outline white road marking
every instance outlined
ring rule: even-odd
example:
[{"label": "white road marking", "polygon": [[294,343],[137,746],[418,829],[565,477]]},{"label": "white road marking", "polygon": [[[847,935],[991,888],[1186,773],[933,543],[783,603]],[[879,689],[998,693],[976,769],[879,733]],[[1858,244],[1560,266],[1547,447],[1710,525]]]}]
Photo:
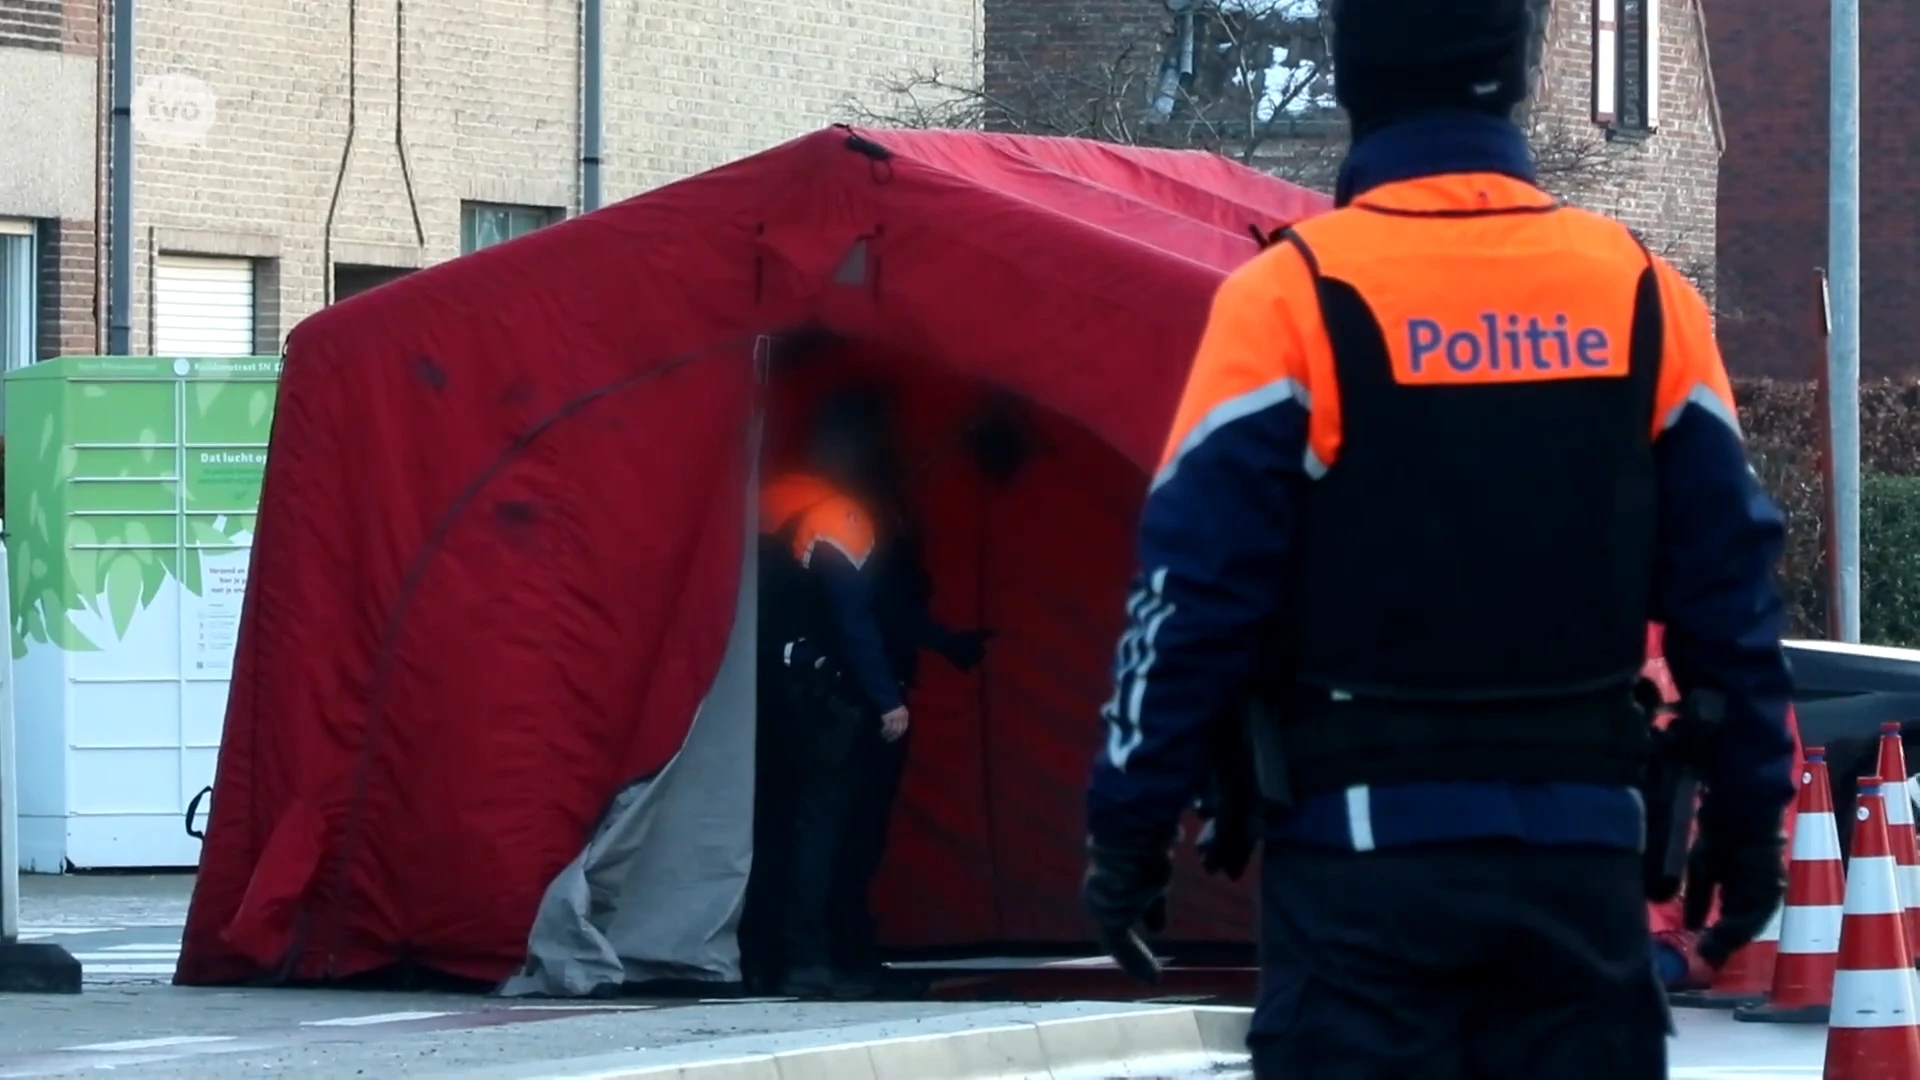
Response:
[{"label": "white road marking", "polygon": [[454,1015],[452,1012],[432,1011],[412,1011],[410,1012],[397,1012],[315,1021],[304,1021],[301,1026],[324,1027],[353,1027],[434,1019]]},{"label": "white road marking", "polygon": [[1806,1066],[1698,1066],[1674,1068],[1669,1071],[1669,1080],[1794,1080],[1798,1078],[1822,1076],[1823,1066],[1810,1065]]},{"label": "white road marking", "polygon": [[529,1004],[508,1006],[509,1011],[560,1011],[575,1012],[584,1010],[601,1011],[639,1011],[655,1009],[659,1006],[643,1004],[610,1004],[581,1002],[577,1003]]},{"label": "white road marking", "polygon": [[74,1046],[62,1048],[67,1051],[80,1052],[122,1052],[152,1050],[173,1047],[234,1041],[239,1037],[230,1035],[215,1035],[211,1036],[170,1036]]},{"label": "white road marking", "polygon": [[92,978],[106,976],[170,976],[176,971],[177,965],[171,962],[151,963],[97,963],[82,958],[83,970],[83,978]]},{"label": "white road marking", "polygon": [[111,981],[117,978],[146,978],[171,976],[175,972],[180,952],[179,944],[152,944],[104,946],[95,951],[84,951],[73,954],[83,967],[83,978],[89,981]]},{"label": "white road marking", "polygon": [[136,921],[130,922],[100,923],[65,922],[53,921],[45,922],[28,920],[21,923],[22,931],[64,935],[120,932],[134,930],[152,930],[159,929],[179,931],[182,927],[179,922]]}]

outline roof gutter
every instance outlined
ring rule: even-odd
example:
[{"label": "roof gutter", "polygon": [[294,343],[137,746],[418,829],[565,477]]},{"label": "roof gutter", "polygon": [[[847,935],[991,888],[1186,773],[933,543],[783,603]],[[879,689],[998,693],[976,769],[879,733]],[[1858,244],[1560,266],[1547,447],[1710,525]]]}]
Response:
[{"label": "roof gutter", "polygon": [[602,206],[602,182],[603,90],[602,67],[604,47],[602,29],[604,19],[603,0],[582,0],[581,89],[581,211],[588,214]]}]

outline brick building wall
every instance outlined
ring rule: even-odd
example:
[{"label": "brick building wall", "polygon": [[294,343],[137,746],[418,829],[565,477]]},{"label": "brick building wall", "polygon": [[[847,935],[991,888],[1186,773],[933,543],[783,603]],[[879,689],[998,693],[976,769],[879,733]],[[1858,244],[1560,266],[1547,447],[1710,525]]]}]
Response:
[{"label": "brick building wall", "polygon": [[[1718,238],[1724,308],[1736,315],[1721,328],[1728,365],[1739,373],[1807,379],[1825,355],[1818,327],[1817,268],[1827,263],[1828,96],[1829,4],[1821,2],[1779,3],[1768,0],[1706,0],[1730,144],[1722,169]],[[1910,2],[1861,4],[1862,373],[1870,377],[1920,375],[1920,241],[1920,36],[1920,6]]]},{"label": "brick building wall", "polygon": [[40,225],[38,250],[41,291],[37,323],[39,355],[42,359],[63,355],[84,355],[100,351],[101,343],[96,271],[100,263],[96,230],[91,220],[54,220]]},{"label": "brick building wall", "polygon": [[[563,216],[580,208],[579,4],[526,0],[347,0],[327,5],[278,0],[142,0],[134,61],[137,88],[171,75],[197,79],[215,95],[214,125],[196,145],[138,137],[135,148],[133,347],[145,352],[152,337],[151,297],[156,253],[240,257],[255,261],[256,347],[274,351],[287,330],[329,300],[330,264],[407,269],[459,254],[463,201],[537,206]],[[906,69],[978,70],[981,0],[850,0],[830,6],[682,0],[606,0],[603,197],[611,202],[753,152],[842,118],[848,99],[873,94]],[[41,356],[102,348],[106,123],[101,0],[0,0],[0,146],[35,169],[0,169],[0,216],[39,223]]]},{"label": "brick building wall", "polygon": [[95,0],[0,0],[0,139],[9,167],[0,169],[0,216],[35,221],[41,281],[35,332],[39,356],[98,351],[96,208],[101,206],[95,168],[99,129],[96,120],[101,85],[99,11]]},{"label": "brick building wall", "polygon": [[[1699,0],[1667,0],[1660,4],[1660,113],[1657,131],[1643,138],[1614,138],[1594,119],[1594,0],[1538,0],[1544,12],[1536,100],[1529,117],[1537,138],[1562,147],[1559,156],[1584,163],[1553,179],[1560,192],[1593,209],[1621,217],[1710,291],[1714,281],[1717,174],[1722,139]],[[1173,23],[1161,0],[985,0],[986,88],[995,99],[1041,108],[1074,91],[1089,96],[1102,92],[1098,81],[1112,78],[1111,106],[1141,111]],[[1342,137],[1337,119],[1307,117],[1297,126],[1304,134],[1270,139],[1258,149],[1254,163],[1313,186],[1328,187]],[[1035,95],[1049,100],[1034,106]]]},{"label": "brick building wall", "polygon": [[60,49],[63,33],[61,0],[0,0],[0,47],[24,48],[56,51]]},{"label": "brick building wall", "polygon": [[1534,112],[1535,122],[1555,128],[1549,139],[1580,139],[1605,149],[1585,178],[1568,185],[1565,195],[1584,207],[1618,217],[1640,233],[1650,248],[1674,262],[1710,294],[1716,293],[1716,249],[1717,191],[1723,138],[1708,40],[1703,31],[1705,16],[1700,0],[1667,0],[1659,6],[1660,92],[1657,130],[1644,138],[1614,137],[1594,121],[1594,4],[1588,0],[1556,0],[1550,6]]},{"label": "brick building wall", "polygon": [[[270,341],[327,301],[329,248],[334,263],[407,268],[458,255],[462,200],[574,210],[579,206],[579,5],[510,0],[349,0],[327,5],[283,0],[145,0],[137,63],[141,78],[178,72],[204,81],[216,95],[217,120],[202,144],[182,147],[140,142],[136,167],[137,276],[146,281],[155,252],[252,257],[260,268],[260,336]],[[851,0],[833,5],[717,3],[694,0],[607,0],[605,15],[605,200],[610,202],[761,149],[840,118],[848,96],[872,92],[903,68],[934,65],[966,71],[978,54],[979,0]],[[146,289],[136,289],[135,351],[143,349],[151,331]]]},{"label": "brick building wall", "polygon": [[1023,111],[1049,112],[1103,95],[1132,95],[1131,104],[1146,102],[1147,81],[1158,68],[1170,25],[1169,15],[1158,0],[983,0],[984,89],[991,98]]}]

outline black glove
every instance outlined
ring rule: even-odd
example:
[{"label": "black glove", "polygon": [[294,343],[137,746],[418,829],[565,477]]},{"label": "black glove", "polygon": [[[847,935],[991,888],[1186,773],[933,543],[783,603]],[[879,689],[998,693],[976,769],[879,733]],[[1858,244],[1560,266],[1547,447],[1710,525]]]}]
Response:
[{"label": "black glove", "polygon": [[1220,816],[1204,818],[1195,846],[1202,859],[1202,868],[1209,874],[1226,876],[1229,880],[1238,881],[1247,868],[1258,842],[1256,835],[1241,823],[1231,821],[1223,826]]},{"label": "black glove", "polygon": [[1131,850],[1111,847],[1089,840],[1089,863],[1082,889],[1083,904],[1093,920],[1101,947],[1124,972],[1150,985],[1159,982],[1159,964],[1134,927],[1140,926],[1155,934],[1166,926],[1166,893],[1172,877],[1171,853],[1168,844]]},{"label": "black glove", "polygon": [[962,672],[970,672],[980,664],[984,656],[985,643],[996,635],[994,630],[983,628],[974,630],[948,633],[940,648],[940,653],[953,667]]},{"label": "black glove", "polygon": [[1787,884],[1783,860],[1785,840],[1777,831],[1732,840],[1719,836],[1704,820],[1689,859],[1683,905],[1684,924],[1690,931],[1704,928],[1716,892],[1720,902],[1719,918],[1701,937],[1697,953],[1711,966],[1718,969],[1736,951],[1752,941],[1763,931],[1783,901]]}]

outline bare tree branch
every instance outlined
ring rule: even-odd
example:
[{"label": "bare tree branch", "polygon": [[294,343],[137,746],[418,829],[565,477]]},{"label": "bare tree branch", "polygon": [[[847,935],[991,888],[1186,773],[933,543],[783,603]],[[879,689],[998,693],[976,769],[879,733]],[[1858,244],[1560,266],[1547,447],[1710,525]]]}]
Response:
[{"label": "bare tree branch", "polygon": [[1528,118],[1527,132],[1538,181],[1542,188],[1563,201],[1576,204],[1586,201],[1625,179],[1625,171],[1602,137],[1590,129],[1574,128],[1554,116],[1537,114]]},{"label": "bare tree branch", "polygon": [[[1320,0],[1197,0],[1187,13],[1169,15],[1162,40],[1118,47],[1103,60],[1063,66],[1051,53],[1044,64],[1016,53],[977,58],[976,75],[959,76],[935,68],[908,74],[883,85],[873,100],[848,102],[849,118],[868,125],[919,128],[977,128],[1027,134],[1081,137],[1125,144],[1207,150],[1315,189],[1331,190],[1348,143],[1345,119],[1333,102],[1329,26]],[[1619,155],[1592,126],[1572,124],[1546,110],[1525,110],[1518,116],[1529,137],[1541,186],[1566,202],[1603,204],[1631,178]],[[1711,297],[1712,264],[1674,249],[1671,260]],[[1536,69],[1544,57],[1545,19],[1531,54]],[[1532,0],[1543,14],[1546,0]]]},{"label": "bare tree branch", "polygon": [[1144,63],[1131,48],[1102,63],[1064,71],[1027,63],[1023,57],[1005,58],[1002,63],[1015,69],[1015,77],[999,81],[1019,89],[1003,99],[974,75],[959,76],[937,67],[906,73],[881,85],[877,102],[851,99],[845,107],[850,119],[875,126],[911,128],[982,128],[1013,133],[1085,138],[1125,144],[1141,143],[1138,102],[1146,101]]}]

